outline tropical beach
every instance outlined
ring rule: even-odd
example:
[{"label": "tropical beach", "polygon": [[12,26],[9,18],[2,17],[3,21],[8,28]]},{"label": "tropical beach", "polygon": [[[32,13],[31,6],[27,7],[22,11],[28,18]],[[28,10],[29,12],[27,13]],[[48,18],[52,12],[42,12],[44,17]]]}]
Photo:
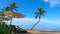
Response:
[{"label": "tropical beach", "polygon": [[60,0],[0,0],[0,34],[60,34]]},{"label": "tropical beach", "polygon": [[46,30],[48,31],[44,31],[32,30],[28,30],[27,29],[28,33],[21,33],[24,34],[60,34],[60,32],[54,31],[50,31]]}]

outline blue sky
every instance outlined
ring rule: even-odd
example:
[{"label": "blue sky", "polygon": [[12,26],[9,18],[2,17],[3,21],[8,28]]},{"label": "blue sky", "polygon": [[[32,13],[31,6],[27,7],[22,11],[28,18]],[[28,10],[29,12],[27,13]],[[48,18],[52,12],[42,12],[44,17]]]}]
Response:
[{"label": "blue sky", "polygon": [[0,0],[0,9],[4,8],[4,7],[9,5],[10,3],[15,2],[16,2],[16,3],[18,7],[17,9],[18,11],[19,12],[25,15],[25,17],[30,18],[32,18],[33,17],[34,19],[34,12],[38,11],[37,8],[42,6],[44,9],[45,11],[46,9],[47,15],[46,13],[45,18],[51,19],[49,18],[56,19],[58,18],[59,20],[60,14],[59,16],[60,12],[59,8],[60,10],[60,6],[59,2],[60,0],[55,0],[57,1],[53,0]]},{"label": "blue sky", "polygon": [[[19,13],[21,13],[25,15],[25,18],[22,18],[22,19],[13,19],[13,22],[15,22],[15,20],[18,20],[16,22],[18,21],[18,22],[21,21],[22,23],[20,23],[20,24],[30,24],[30,25],[33,24],[38,21],[37,20],[33,18],[35,17],[34,12],[38,11],[37,8],[42,6],[44,8],[44,10],[46,10],[47,14],[45,14],[45,17],[44,17],[41,19],[41,23],[40,24],[42,23],[42,24],[51,24],[49,25],[50,26],[50,25],[58,25],[59,26],[60,25],[60,0],[0,0],[0,9],[4,8],[5,6],[8,6],[10,3],[12,3],[12,2],[16,2],[17,5],[18,7],[17,9]],[[28,22],[31,22],[31,23],[28,23]],[[26,22],[26,23],[25,23]],[[34,23],[33,23],[34,22]],[[15,23],[16,24],[16,23]],[[18,24],[19,24],[19,23]]]}]

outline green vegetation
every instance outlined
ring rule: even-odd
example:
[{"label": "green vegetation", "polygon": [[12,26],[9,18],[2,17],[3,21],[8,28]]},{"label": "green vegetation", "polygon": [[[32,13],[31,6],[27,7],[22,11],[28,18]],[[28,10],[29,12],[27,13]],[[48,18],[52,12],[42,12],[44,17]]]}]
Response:
[{"label": "green vegetation", "polygon": [[10,34],[10,30],[9,29],[5,27],[5,22],[0,22],[0,34]]},{"label": "green vegetation", "polygon": [[[18,15],[18,16],[20,15],[23,16],[22,14],[19,14],[20,13],[14,12],[16,10],[17,11],[16,9],[17,7],[15,2],[12,3],[9,6],[7,6],[2,9],[1,9],[1,11],[0,11],[0,34],[16,34],[17,33],[17,34],[21,34],[21,32],[27,32],[28,31],[23,30],[19,27],[16,28],[16,26],[15,25],[12,25],[12,18],[14,18],[15,17],[15,15],[13,15],[15,13],[16,15]],[[5,24],[5,22],[3,22],[3,20],[8,20],[8,19],[10,20],[10,25]],[[8,14],[8,15],[6,14],[7,11],[10,11]],[[13,13],[13,14],[11,14],[11,13]],[[10,15],[12,15],[11,17]],[[6,15],[7,17],[5,17]],[[18,19],[19,17],[17,17]],[[12,12],[10,13],[10,12]],[[9,13],[10,13],[10,14]],[[6,19],[7,18],[7,19]],[[10,18],[10,19],[9,18]]]},{"label": "green vegetation", "polygon": [[[10,15],[9,17],[11,21],[10,22],[9,28],[7,24],[7,28],[5,22],[2,21],[4,20],[0,20],[0,34],[17,34],[16,33],[20,34],[21,28],[18,27],[17,29],[14,24],[13,26],[12,24],[12,19],[14,15],[11,17]],[[1,9],[0,16],[5,18],[5,16],[8,16],[3,13],[6,11],[14,12],[15,10],[18,11],[16,9],[17,7],[15,2],[12,3],[8,6],[4,7],[4,9]],[[46,11],[42,9],[44,8],[40,7],[38,8],[38,12],[33,13],[37,16],[34,17],[40,19],[36,22],[38,23],[35,23],[31,29],[32,30],[40,21],[41,17],[45,15]],[[25,30],[24,32],[26,32]],[[14,33],[12,33],[12,32],[13,32]]]},{"label": "green vegetation", "polygon": [[[8,16],[4,14],[5,11],[9,11],[14,12],[12,11],[16,10],[17,7],[15,2],[14,2],[12,3],[8,6],[4,7],[4,9],[1,9],[0,14],[0,18],[2,18],[0,21],[0,34],[17,34],[16,33],[20,34],[20,29],[22,28],[16,28],[14,24],[13,26],[11,23],[12,23],[12,16],[11,18],[10,26],[8,28],[8,25],[4,24],[6,23],[2,21],[4,20],[3,17],[5,18],[5,16]],[[12,33],[12,32],[13,32],[14,33]]]},{"label": "green vegetation", "polygon": [[[5,24],[5,22],[0,22],[0,34],[17,34],[16,33],[20,34],[21,27],[20,29],[19,27],[17,28],[14,26],[16,25],[9,25],[9,28],[8,25]],[[11,30],[10,28],[11,26]],[[10,31],[11,31],[11,32],[10,33]],[[14,33],[12,33],[12,32],[13,32]]]}]

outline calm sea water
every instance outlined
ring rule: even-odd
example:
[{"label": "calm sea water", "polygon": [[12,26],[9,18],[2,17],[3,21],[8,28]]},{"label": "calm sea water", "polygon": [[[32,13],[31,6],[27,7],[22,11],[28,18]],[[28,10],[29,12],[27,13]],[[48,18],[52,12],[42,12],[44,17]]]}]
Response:
[{"label": "calm sea water", "polygon": [[[52,22],[54,23],[50,22],[40,22],[40,23],[36,25],[33,29],[36,30],[49,30],[60,31],[60,23],[56,23]],[[23,29],[31,29],[32,27],[36,22],[37,21],[34,21],[30,20],[32,21],[28,20],[27,21],[25,20],[15,20],[15,18],[12,22],[12,24],[15,24],[13,25],[18,26]],[[7,22],[7,24],[10,24],[10,22]]]},{"label": "calm sea water", "polygon": [[[56,31],[60,31],[60,26],[54,26],[42,25],[44,26],[40,25],[35,26],[33,29],[36,30],[51,30]],[[32,25],[20,25],[19,27],[23,28],[24,29],[31,29]]]},{"label": "calm sea water", "polygon": [[[52,24],[48,25],[50,24],[46,24],[42,23],[44,24],[37,25],[32,29],[37,30],[49,30],[60,31],[60,25],[52,25],[54,24],[50,25]],[[18,23],[17,25],[17,23],[15,24],[14,22],[15,26],[19,26],[20,28],[25,29],[31,29],[33,25],[23,25]],[[20,25],[18,25],[18,24],[19,24]]]}]

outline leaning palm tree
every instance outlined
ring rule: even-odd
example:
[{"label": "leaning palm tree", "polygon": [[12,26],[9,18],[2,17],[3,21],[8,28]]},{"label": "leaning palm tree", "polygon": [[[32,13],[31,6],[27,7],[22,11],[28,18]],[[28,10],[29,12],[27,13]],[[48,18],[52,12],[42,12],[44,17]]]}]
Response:
[{"label": "leaning palm tree", "polygon": [[31,29],[31,30],[39,23],[42,16],[45,16],[43,15],[47,12],[44,10],[43,9],[41,6],[39,9],[38,7],[38,12],[35,12],[35,16],[36,14],[35,18],[39,18],[40,19],[36,22],[38,23],[35,23]]}]

